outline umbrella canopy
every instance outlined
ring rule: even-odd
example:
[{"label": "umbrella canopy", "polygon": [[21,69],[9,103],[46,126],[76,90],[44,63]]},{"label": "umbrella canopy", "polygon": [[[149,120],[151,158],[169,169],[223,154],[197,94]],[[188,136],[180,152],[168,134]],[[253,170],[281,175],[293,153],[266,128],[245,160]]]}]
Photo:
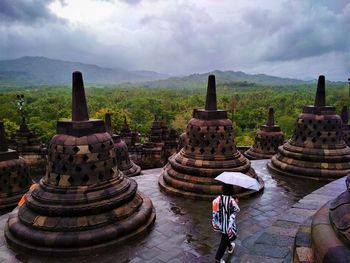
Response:
[{"label": "umbrella canopy", "polygon": [[255,179],[245,174],[238,172],[223,172],[215,178],[215,179],[224,183],[242,187],[248,189],[250,189],[258,191],[260,190],[260,186],[259,182]]}]

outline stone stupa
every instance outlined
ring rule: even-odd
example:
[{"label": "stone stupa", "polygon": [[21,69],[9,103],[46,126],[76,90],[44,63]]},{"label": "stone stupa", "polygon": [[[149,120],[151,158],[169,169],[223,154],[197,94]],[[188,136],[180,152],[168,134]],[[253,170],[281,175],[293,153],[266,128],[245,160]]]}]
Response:
[{"label": "stone stupa", "polygon": [[[189,121],[184,138],[184,147],[176,154],[170,157],[168,164],[164,167],[161,175],[159,181],[160,188],[167,193],[176,195],[187,198],[196,199],[210,200],[222,193],[222,184],[214,178],[222,172],[227,171],[241,172],[257,179],[260,185],[260,191],[264,189],[264,184],[261,178],[258,177],[251,166],[250,161],[237,150],[235,145],[233,132],[232,121],[228,119],[226,111],[217,109],[215,75],[210,75],[208,79],[208,85],[205,109],[195,109],[193,112],[193,118]],[[239,197],[247,196],[256,192],[238,187],[235,187]]]},{"label": "stone stupa", "polygon": [[168,136],[168,132],[169,132],[167,127],[166,122],[163,117],[161,120],[157,119],[157,116],[155,116],[150,129],[148,137],[149,142],[156,143],[163,143],[167,140]]},{"label": "stone stupa", "polygon": [[314,260],[313,262],[318,263],[345,262],[350,262],[350,175],[348,175],[346,181],[346,190],[333,200],[330,201],[318,210],[312,219],[311,228],[312,245]]},{"label": "stone stupa", "polygon": [[349,147],[350,145],[350,125],[348,123],[349,116],[348,115],[348,108],[347,106],[343,106],[341,112],[341,116],[343,127],[342,125],[343,138],[345,142]]},{"label": "stone stupa", "polygon": [[28,190],[31,184],[31,180],[29,174],[29,169],[24,159],[19,156],[18,152],[14,150],[8,149],[7,140],[6,141],[4,126],[2,121],[0,121],[0,185],[0,210],[2,211],[11,209],[17,206],[18,203],[22,197]]},{"label": "stone stupa", "polygon": [[247,158],[252,160],[265,159],[270,159],[273,155],[277,153],[278,147],[284,143],[284,136],[279,126],[275,125],[274,116],[274,110],[271,106],[269,109],[267,123],[260,128],[257,132],[254,141],[254,145],[245,152],[244,154]]},{"label": "stone stupa", "polygon": [[111,135],[113,140],[116,153],[117,166],[120,171],[125,175],[129,177],[135,176],[140,174],[141,170],[141,168],[133,162],[130,158],[127,145],[122,139],[121,141],[120,135],[117,135],[113,133],[113,131],[111,123],[111,117],[109,113],[108,112],[105,116],[105,123],[107,132]]},{"label": "stone stupa", "polygon": [[51,139],[48,149],[48,165],[46,175],[39,183],[34,185],[26,195],[23,204],[14,210],[10,215],[5,228],[5,235],[7,243],[13,249],[27,253],[46,256],[74,256],[89,255],[109,250],[131,238],[146,232],[152,226],[155,219],[155,211],[151,200],[137,190],[137,183],[133,180],[126,177],[118,170],[113,141],[110,135],[105,128],[104,120],[89,119],[82,76],[81,72],[73,72],[73,86],[72,121],[57,121],[57,134]]},{"label": "stone stupa", "polygon": [[30,174],[34,180],[39,179],[45,175],[46,159],[46,152],[47,150],[44,145],[36,134],[30,130],[27,124],[25,117],[22,117],[20,128],[16,132],[13,137],[11,141],[11,148],[16,150],[26,161],[27,165],[29,166],[31,171]]},{"label": "stone stupa", "polygon": [[343,140],[342,127],[342,121],[339,115],[336,114],[335,107],[331,106],[326,106],[325,99],[325,76],[320,76],[318,81],[316,97],[314,105],[310,106],[305,106],[302,112],[297,119],[294,133],[291,139],[279,147],[277,154],[273,156],[271,160],[268,164],[268,168],[274,173],[287,176],[293,176],[299,178],[305,178],[328,181],[345,176],[350,170],[350,149]]},{"label": "stone stupa", "polygon": [[131,130],[127,121],[126,116],[124,116],[124,122],[119,134],[121,138],[127,145],[130,151],[130,149],[131,147],[134,151],[135,146],[140,143],[140,134],[136,129],[136,124],[135,126],[135,130]]}]

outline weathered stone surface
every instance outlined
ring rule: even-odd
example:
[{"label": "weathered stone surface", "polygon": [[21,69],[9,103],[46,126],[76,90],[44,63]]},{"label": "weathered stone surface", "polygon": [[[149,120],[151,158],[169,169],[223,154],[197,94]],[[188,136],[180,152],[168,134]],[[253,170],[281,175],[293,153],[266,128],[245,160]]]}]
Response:
[{"label": "weathered stone surface", "polygon": [[277,154],[272,157],[271,162],[268,163],[268,168],[274,173],[286,176],[330,181],[346,175],[350,170],[350,149],[343,140],[342,131],[342,121],[339,115],[336,114],[335,107],[329,106],[325,106],[325,81],[324,76],[320,76],[319,79],[315,102],[314,106],[305,106],[302,112],[297,119],[293,136],[286,143],[279,147]]},{"label": "weathered stone surface", "polygon": [[[11,213],[5,228],[5,235],[8,245],[12,248],[22,252],[48,256],[67,256],[90,255],[108,249],[124,242],[128,239],[142,235],[151,227],[155,219],[155,212],[151,200],[138,192],[136,182],[124,176],[117,168],[116,154],[111,136],[106,132],[105,123],[101,120],[89,120],[87,114],[87,105],[79,105],[85,103],[85,98],[74,98],[73,103],[73,121],[58,121],[58,133],[51,139],[48,149],[48,165],[45,177],[38,183],[32,186],[29,192],[25,195],[24,202]],[[81,73],[73,72],[73,96],[85,96]]]},{"label": "weathered stone surface", "polygon": [[350,248],[344,241],[339,238],[333,228],[329,219],[329,207],[330,203],[329,203],[318,211],[315,215],[312,222],[312,247],[313,249],[315,262],[342,262],[343,259],[350,259]]},{"label": "weathered stone surface", "polygon": [[[222,186],[220,182],[213,179],[222,172],[227,171],[242,172],[258,180],[260,184],[260,190],[263,190],[263,181],[256,175],[255,171],[251,168],[250,161],[237,151],[234,141],[232,123],[227,117],[226,111],[220,110],[216,110],[216,101],[213,101],[216,96],[207,96],[206,106],[204,110],[195,109],[193,112],[193,118],[189,121],[184,138],[184,147],[176,154],[170,157],[168,163],[165,167],[159,181],[160,188],[167,193],[193,199],[205,199],[210,200],[222,192]],[[215,80],[215,76],[210,76],[208,83],[208,94],[216,94]],[[237,187],[238,196],[247,196],[253,194],[254,192]]]}]

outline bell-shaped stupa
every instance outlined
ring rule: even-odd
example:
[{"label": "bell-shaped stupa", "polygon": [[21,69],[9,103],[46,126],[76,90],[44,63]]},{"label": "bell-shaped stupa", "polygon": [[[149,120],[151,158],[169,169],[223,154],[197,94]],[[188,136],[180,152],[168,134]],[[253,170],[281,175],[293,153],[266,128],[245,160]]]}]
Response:
[{"label": "bell-shaped stupa", "polygon": [[148,138],[149,142],[156,143],[164,143],[168,138],[168,132],[169,134],[168,128],[166,122],[163,117],[161,120],[157,119],[157,116],[155,116],[149,132]]},{"label": "bell-shaped stupa", "polygon": [[0,186],[0,210],[6,210],[14,208],[18,203],[23,195],[27,192],[31,184],[31,180],[29,174],[29,169],[24,159],[19,156],[18,152],[14,150],[8,149],[7,140],[6,140],[3,122],[0,122]]},{"label": "bell-shaped stupa", "polygon": [[342,125],[343,138],[345,142],[349,147],[350,145],[350,125],[348,123],[349,116],[348,115],[348,108],[347,106],[343,106],[341,112]]},{"label": "bell-shaped stupa", "polygon": [[259,131],[257,131],[254,141],[254,145],[243,154],[248,158],[252,160],[265,159],[270,159],[273,155],[277,153],[278,147],[284,143],[284,136],[279,126],[275,125],[274,116],[274,110],[271,106],[269,109],[267,123],[261,127]]},{"label": "bell-shaped stupa", "polygon": [[117,166],[120,171],[125,175],[129,177],[135,176],[140,174],[141,170],[141,168],[133,162],[130,158],[127,145],[122,139],[121,141],[120,135],[113,134],[113,131],[111,123],[111,117],[109,113],[108,112],[105,116],[105,123],[107,132],[111,135],[113,140],[116,153]]},{"label": "bell-shaped stupa", "polygon": [[[242,172],[257,179],[260,185],[260,191],[264,186],[262,179],[258,177],[252,168],[249,160],[240,153],[236,148],[234,140],[234,134],[231,120],[227,119],[227,112],[223,110],[217,110],[215,75],[210,75],[208,81],[208,85],[205,109],[195,109],[186,129],[186,136],[183,136],[184,141],[184,147],[176,154],[170,157],[168,163],[164,168],[159,180],[160,189],[168,193],[188,198],[209,200],[222,193],[222,184],[214,178],[224,171]],[[253,191],[237,187],[238,196],[246,196],[254,193]]]},{"label": "bell-shaped stupa", "polygon": [[10,148],[15,150],[25,159],[27,164],[30,168],[31,172],[30,171],[31,177],[35,180],[40,179],[44,176],[45,172],[46,162],[46,149],[44,145],[36,134],[30,130],[27,124],[25,117],[23,116],[20,124],[20,128],[16,132],[13,137],[11,141]]},{"label": "bell-shaped stupa", "polygon": [[297,119],[294,133],[291,139],[279,147],[277,154],[273,156],[271,160],[268,164],[268,168],[273,172],[282,175],[321,180],[331,180],[345,176],[350,170],[350,149],[343,140],[342,129],[342,120],[336,113],[335,107],[331,106],[326,106],[325,99],[325,76],[320,76],[318,81],[316,97],[314,105],[310,106],[305,106],[302,112]]},{"label": "bell-shaped stupa", "polygon": [[103,251],[122,243],[129,238],[138,236],[150,228],[155,219],[155,212],[151,200],[137,191],[137,183],[133,180],[126,177],[118,170],[113,141],[110,135],[106,130],[104,120],[89,119],[82,76],[81,72],[73,72],[73,88],[72,121],[57,121],[57,134],[51,139],[48,149],[48,165],[45,177],[37,184],[33,185],[25,197],[23,204],[14,210],[10,215],[5,228],[6,241],[10,247],[16,250],[37,255],[54,256],[77,256],[94,254],[99,251]]}]

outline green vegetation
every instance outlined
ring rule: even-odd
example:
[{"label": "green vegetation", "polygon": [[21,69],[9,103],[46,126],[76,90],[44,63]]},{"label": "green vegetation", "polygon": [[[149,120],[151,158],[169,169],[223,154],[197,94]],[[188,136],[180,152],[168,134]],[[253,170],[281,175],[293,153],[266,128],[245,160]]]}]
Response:
[{"label": "green vegetation", "polygon": [[[132,129],[136,127],[143,135],[148,131],[155,115],[159,117],[163,116],[168,120],[169,126],[176,129],[180,132],[185,129],[194,108],[204,108],[206,87],[202,84],[202,88],[195,86],[187,88],[159,88],[122,86],[112,87],[88,87],[86,91],[90,114],[90,118],[103,118],[104,114],[109,111],[112,115],[112,123],[115,130],[120,130],[125,115]],[[219,108],[228,110],[229,119],[233,120],[238,145],[252,145],[256,129],[266,121],[268,106],[275,107],[275,119],[285,133],[287,138],[292,134],[294,127],[294,122],[304,105],[313,104],[316,84],[304,84],[296,86],[264,86],[242,82],[232,82],[219,85],[217,91]],[[24,88],[14,87],[3,89],[0,95],[0,119],[4,120],[7,133],[10,137],[18,127],[20,120],[19,112],[16,107],[16,94],[24,94],[26,99],[25,114],[30,128],[40,135],[44,142],[48,141],[55,132],[57,119],[69,119],[71,115],[71,89],[66,86],[51,86],[49,87],[28,87]],[[349,104],[348,95],[348,87],[346,83],[329,83],[327,87],[327,104],[336,106],[338,113],[342,106]]]}]

